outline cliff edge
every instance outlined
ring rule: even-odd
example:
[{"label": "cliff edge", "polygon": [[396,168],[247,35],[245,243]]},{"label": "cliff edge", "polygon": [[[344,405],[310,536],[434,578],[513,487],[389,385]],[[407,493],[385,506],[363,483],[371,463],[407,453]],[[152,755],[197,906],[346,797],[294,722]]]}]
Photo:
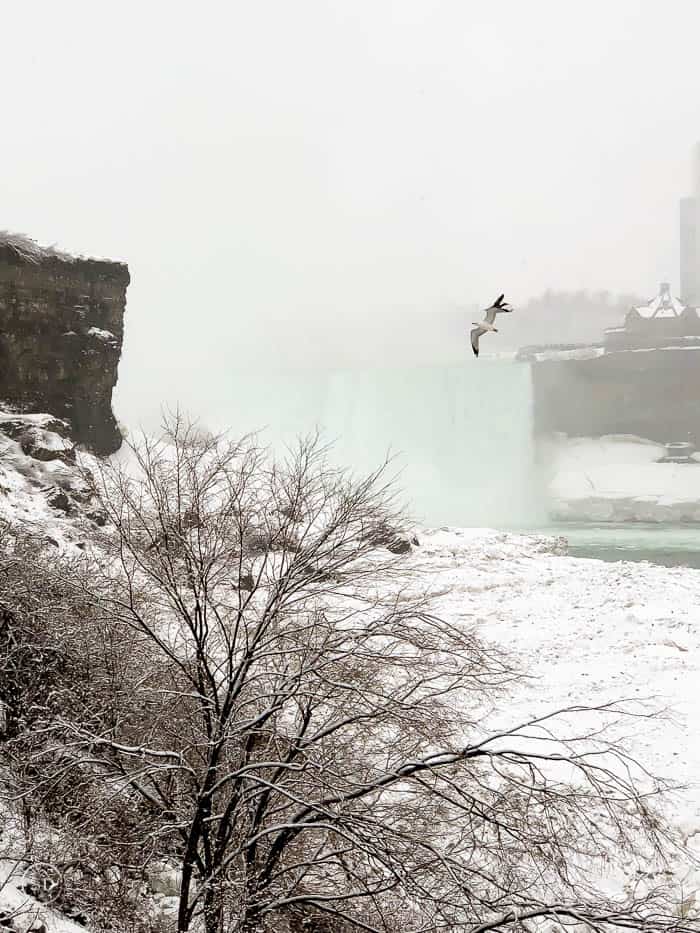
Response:
[{"label": "cliff edge", "polygon": [[126,292],[130,279],[127,264],[74,256],[49,248],[42,248],[26,237],[0,232],[0,399],[22,412],[48,412],[69,422],[73,440],[101,456],[119,449],[122,440],[111,406],[123,339]]}]

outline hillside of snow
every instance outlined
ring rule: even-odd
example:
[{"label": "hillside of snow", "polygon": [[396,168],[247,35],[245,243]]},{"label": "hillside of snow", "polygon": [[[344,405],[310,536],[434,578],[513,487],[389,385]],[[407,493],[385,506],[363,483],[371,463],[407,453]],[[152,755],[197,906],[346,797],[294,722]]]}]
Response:
[{"label": "hillside of snow", "polygon": [[59,548],[73,550],[80,547],[86,534],[86,526],[104,524],[104,517],[98,508],[91,484],[90,468],[96,465],[96,458],[76,448],[69,435],[67,423],[48,414],[22,414],[6,409],[0,411],[0,518],[13,522],[20,522],[29,530],[44,537],[47,543]]}]

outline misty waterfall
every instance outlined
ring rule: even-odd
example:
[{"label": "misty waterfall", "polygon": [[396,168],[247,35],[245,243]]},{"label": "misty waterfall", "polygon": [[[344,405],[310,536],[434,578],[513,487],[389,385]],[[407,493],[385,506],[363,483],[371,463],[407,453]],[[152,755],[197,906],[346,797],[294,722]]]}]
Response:
[{"label": "misty waterfall", "polygon": [[543,521],[536,477],[532,423],[532,404],[529,365],[485,359],[463,365],[326,370],[316,369],[285,369],[262,376],[239,371],[229,388],[236,403],[218,403],[215,428],[227,428],[238,434],[259,431],[261,440],[276,450],[319,428],[324,441],[333,444],[332,460],[356,472],[367,472],[377,467],[388,454],[393,457],[391,468],[413,517],[422,524],[522,528],[539,526]]}]

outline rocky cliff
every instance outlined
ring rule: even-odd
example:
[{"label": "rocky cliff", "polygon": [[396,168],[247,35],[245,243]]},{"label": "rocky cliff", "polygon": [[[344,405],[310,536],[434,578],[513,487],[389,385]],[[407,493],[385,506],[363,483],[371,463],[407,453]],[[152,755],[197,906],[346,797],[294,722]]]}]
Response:
[{"label": "rocky cliff", "polygon": [[99,454],[107,454],[119,449],[121,438],[111,407],[112,392],[117,380],[117,371],[122,346],[126,292],[130,279],[126,264],[100,260],[80,258],[42,247],[23,237],[0,233],[0,398],[22,412],[48,412],[69,422],[72,439]]},{"label": "rocky cliff", "polygon": [[534,429],[537,435],[561,432],[573,437],[598,437],[616,434],[633,435],[663,444],[672,441],[692,442],[700,447],[700,346],[676,347],[672,346],[607,353],[601,348],[577,356],[577,351],[560,353],[532,363]]}]

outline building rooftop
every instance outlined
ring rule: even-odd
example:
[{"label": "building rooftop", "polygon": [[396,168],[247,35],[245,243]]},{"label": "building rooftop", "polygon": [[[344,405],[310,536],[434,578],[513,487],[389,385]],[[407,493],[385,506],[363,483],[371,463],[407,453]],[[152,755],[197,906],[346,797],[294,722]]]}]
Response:
[{"label": "building rooftop", "polygon": [[683,312],[687,306],[671,294],[671,288],[669,283],[662,282],[659,287],[659,293],[645,305],[637,306],[632,309],[643,318],[647,319],[660,318],[679,317]]}]

